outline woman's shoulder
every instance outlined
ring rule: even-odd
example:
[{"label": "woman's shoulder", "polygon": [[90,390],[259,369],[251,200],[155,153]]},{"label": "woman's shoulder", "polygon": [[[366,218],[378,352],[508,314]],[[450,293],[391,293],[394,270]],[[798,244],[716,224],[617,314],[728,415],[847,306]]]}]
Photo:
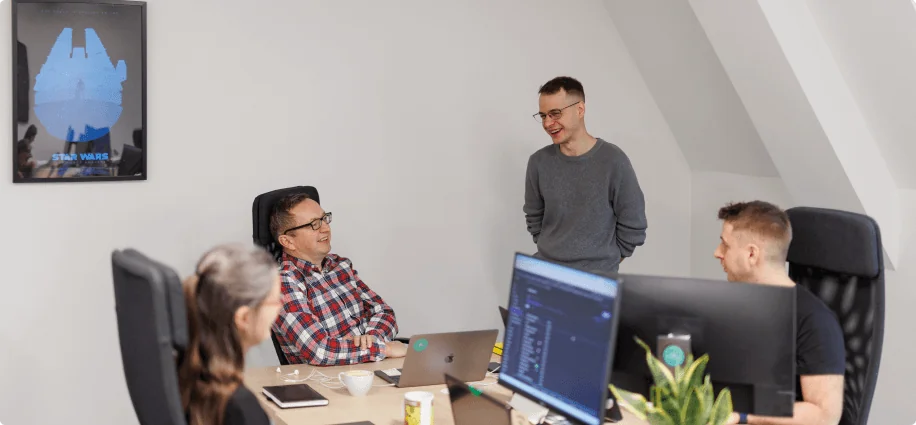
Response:
[{"label": "woman's shoulder", "polygon": [[271,423],[267,415],[264,411],[257,397],[244,385],[239,385],[227,402],[225,412],[224,425],[270,425]]}]

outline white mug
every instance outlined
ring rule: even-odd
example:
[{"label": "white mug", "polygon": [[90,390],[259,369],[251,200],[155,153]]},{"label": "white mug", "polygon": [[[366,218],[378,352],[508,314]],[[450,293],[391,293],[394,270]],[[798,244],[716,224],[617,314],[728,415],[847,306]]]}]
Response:
[{"label": "white mug", "polygon": [[370,391],[374,379],[372,372],[364,370],[352,370],[339,373],[338,378],[346,387],[352,396],[364,396]]},{"label": "white mug", "polygon": [[404,421],[405,425],[433,425],[433,415],[432,410],[433,406],[434,394],[430,392],[420,391],[405,392],[404,399]]}]

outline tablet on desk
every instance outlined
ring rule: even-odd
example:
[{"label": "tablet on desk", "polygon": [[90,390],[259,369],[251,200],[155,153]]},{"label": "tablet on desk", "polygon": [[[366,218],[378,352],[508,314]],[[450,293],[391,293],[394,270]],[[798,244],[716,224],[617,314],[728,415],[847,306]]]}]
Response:
[{"label": "tablet on desk", "polygon": [[263,393],[281,408],[309,407],[320,406],[324,406],[329,404],[329,400],[316,391],[307,384],[295,384],[291,385],[270,386],[262,388]]}]

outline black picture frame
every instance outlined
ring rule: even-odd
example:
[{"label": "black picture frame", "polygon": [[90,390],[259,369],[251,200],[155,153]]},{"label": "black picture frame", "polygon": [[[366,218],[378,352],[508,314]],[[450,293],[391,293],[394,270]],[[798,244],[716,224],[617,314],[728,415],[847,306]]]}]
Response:
[{"label": "black picture frame", "polygon": [[[147,2],[139,0],[11,0],[12,64],[12,140],[10,144],[13,150],[11,172],[14,183],[55,183],[78,182],[129,181],[144,181],[148,179],[148,161],[147,76]],[[86,167],[95,170],[106,169],[116,175],[88,175],[80,176],[52,175],[59,170],[51,165],[47,177],[22,177],[19,172],[18,142],[25,134],[20,128],[23,124],[21,120],[24,116],[27,121],[33,107],[30,99],[35,83],[30,74],[21,67],[19,58],[21,47],[18,30],[18,22],[19,6],[25,4],[70,5],[105,5],[138,7],[140,16],[139,32],[140,52],[140,128],[132,131],[133,145],[129,150],[126,142],[122,151],[131,150],[134,157],[133,162],[125,163],[119,159],[117,163],[108,159],[106,166]],[[139,172],[118,176],[121,167],[129,167],[133,169],[139,168]],[[62,142],[68,151],[70,147],[67,142]],[[24,86],[22,72],[26,72]],[[42,170],[42,166],[38,166],[35,171]],[[140,162],[135,162],[138,154]],[[22,111],[24,105],[28,110]],[[139,143],[139,154],[136,148]]]}]

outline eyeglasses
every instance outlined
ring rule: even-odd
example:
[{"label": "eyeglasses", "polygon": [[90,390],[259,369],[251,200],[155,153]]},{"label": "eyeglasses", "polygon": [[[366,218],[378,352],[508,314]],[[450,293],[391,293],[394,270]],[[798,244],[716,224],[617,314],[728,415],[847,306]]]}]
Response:
[{"label": "eyeglasses", "polygon": [[559,119],[562,115],[563,111],[564,110],[577,104],[581,102],[581,100],[562,108],[549,111],[546,114],[539,112],[532,116],[539,122],[543,122],[546,117],[548,116],[555,121]]},{"label": "eyeglasses", "polygon": [[307,227],[309,227],[313,230],[320,230],[322,222],[330,224],[332,220],[332,212],[327,212],[321,217],[313,220],[305,224],[288,229],[282,233],[285,234],[291,231]]}]

